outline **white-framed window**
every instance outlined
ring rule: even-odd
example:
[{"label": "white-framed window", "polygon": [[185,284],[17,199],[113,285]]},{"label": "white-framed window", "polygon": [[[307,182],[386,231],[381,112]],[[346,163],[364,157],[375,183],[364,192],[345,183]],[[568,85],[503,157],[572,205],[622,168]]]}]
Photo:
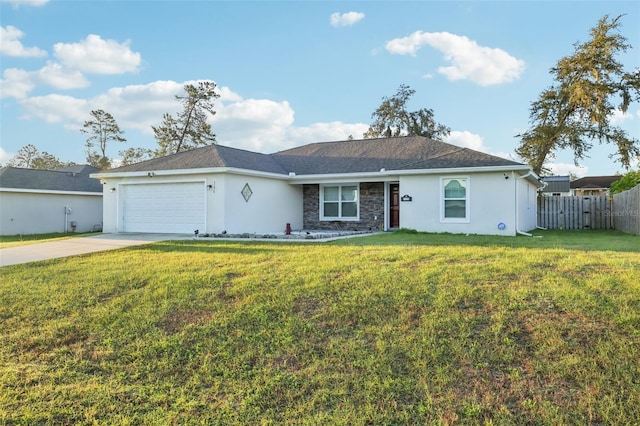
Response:
[{"label": "white-framed window", "polygon": [[359,184],[329,184],[320,186],[320,220],[352,220],[354,221],[359,220]]},{"label": "white-framed window", "polygon": [[444,222],[451,222],[468,223],[470,220],[469,198],[470,180],[468,176],[463,177],[447,177],[441,179],[441,193],[442,197],[441,219]]}]

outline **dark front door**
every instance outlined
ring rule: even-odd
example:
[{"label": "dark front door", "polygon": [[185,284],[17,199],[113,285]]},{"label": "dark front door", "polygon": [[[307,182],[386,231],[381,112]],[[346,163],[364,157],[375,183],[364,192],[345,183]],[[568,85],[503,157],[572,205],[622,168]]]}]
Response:
[{"label": "dark front door", "polygon": [[399,213],[400,204],[399,189],[399,184],[393,183],[389,185],[390,191],[390,197],[389,228],[400,228]]}]

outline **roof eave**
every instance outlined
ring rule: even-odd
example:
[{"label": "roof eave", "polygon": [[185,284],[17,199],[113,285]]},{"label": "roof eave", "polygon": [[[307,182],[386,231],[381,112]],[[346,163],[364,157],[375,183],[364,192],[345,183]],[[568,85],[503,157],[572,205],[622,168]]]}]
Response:
[{"label": "roof eave", "polygon": [[80,195],[99,196],[103,196],[103,191],[81,191],[59,190],[47,190],[43,189],[23,188],[9,188],[1,187],[0,192],[24,193],[43,194],[71,195]]},{"label": "roof eave", "polygon": [[301,184],[324,182],[351,181],[388,181],[397,180],[400,176],[442,174],[452,174],[494,172],[519,171],[526,172],[532,171],[530,166],[524,165],[510,165],[506,166],[494,166],[472,167],[448,168],[424,169],[394,170],[381,169],[377,172],[341,173],[329,174],[321,174],[289,175],[290,183]]},{"label": "roof eave", "polygon": [[91,178],[103,180],[118,178],[159,177],[205,174],[220,174],[225,173],[249,176],[286,180],[294,184],[345,181],[387,181],[396,180],[401,176],[419,175],[473,173],[517,171],[521,171],[526,173],[532,171],[529,165],[507,165],[505,166],[493,166],[423,169],[393,170],[382,169],[374,172],[339,173],[297,175],[292,173],[288,175],[278,173],[258,171],[246,169],[227,167],[184,169],[148,171],[112,172],[103,172],[90,174]]},{"label": "roof eave", "polygon": [[204,174],[219,174],[226,173],[251,176],[280,179],[287,179],[288,175],[280,173],[267,172],[245,169],[229,167],[215,167],[213,168],[176,169],[168,170],[151,170],[141,171],[119,172],[112,173],[106,172],[90,174],[90,178],[105,180],[112,178],[125,178],[148,177],[161,177],[189,175]]}]

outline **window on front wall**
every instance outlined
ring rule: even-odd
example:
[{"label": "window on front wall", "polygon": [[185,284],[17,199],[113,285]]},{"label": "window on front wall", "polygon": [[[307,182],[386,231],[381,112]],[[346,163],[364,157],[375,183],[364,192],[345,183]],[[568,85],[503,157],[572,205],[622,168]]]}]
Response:
[{"label": "window on front wall", "polygon": [[321,219],[326,220],[358,220],[358,194],[359,190],[358,185],[327,185],[321,187],[320,195],[321,213]]},{"label": "window on front wall", "polygon": [[460,222],[468,222],[469,218],[469,179],[465,177],[463,178],[442,178],[442,215],[443,221]]}]

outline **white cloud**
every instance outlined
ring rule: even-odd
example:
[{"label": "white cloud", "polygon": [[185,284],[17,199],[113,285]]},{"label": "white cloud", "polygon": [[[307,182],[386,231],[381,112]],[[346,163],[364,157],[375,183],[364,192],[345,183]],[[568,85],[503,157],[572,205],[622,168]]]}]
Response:
[{"label": "white cloud", "polygon": [[72,89],[88,87],[90,84],[81,72],[67,69],[59,63],[52,62],[48,62],[44,67],[37,71],[26,71],[22,69],[11,68],[4,71],[2,80],[0,80],[1,96],[5,98],[25,99],[37,84],[45,84],[53,87],[57,89]]},{"label": "white cloud", "polygon": [[104,40],[98,35],[90,34],[83,40],[77,43],[58,43],[54,44],[54,49],[55,55],[66,67],[88,73],[103,74],[119,74],[138,71],[141,64],[141,57],[140,53],[132,51],[129,46],[131,41],[126,41],[122,43],[112,40]]},{"label": "white cloud", "polygon": [[[609,117],[611,124],[616,125],[622,124],[624,122],[628,120],[633,120],[633,115],[628,111],[623,113],[621,110],[617,109],[612,112]],[[638,115],[640,116],[640,111],[638,111]]]},{"label": "white cloud", "polygon": [[545,167],[549,169],[552,175],[560,176],[573,175],[579,178],[588,175],[588,167],[584,166],[577,166],[572,163],[568,163],[554,162],[552,163],[545,164]]},{"label": "white cloud", "polygon": [[[128,41],[123,43],[118,43],[112,40],[104,40],[95,35],[90,35],[79,43],[72,44],[56,43],[54,47],[55,56],[62,62],[50,61],[43,67],[37,71],[28,71],[17,69],[8,69],[3,72],[3,78],[0,83],[2,90],[2,97],[12,97],[23,100],[39,84],[44,84],[62,90],[88,87],[90,83],[82,72],[106,74],[117,74],[137,71],[141,61],[140,54],[130,50]],[[9,46],[16,44],[11,42],[11,38],[21,37],[21,32],[13,27],[7,27],[8,31],[2,28],[2,45],[3,53],[7,51],[14,52],[14,57],[20,48],[16,46],[7,48],[5,44],[6,35],[9,34]]]},{"label": "white cloud", "polygon": [[243,99],[233,101],[221,103],[216,109],[217,113],[212,120],[214,130],[218,143],[244,149],[265,152],[281,146],[285,141],[286,130],[294,123],[294,112],[287,101],[277,102],[265,99]]},{"label": "white cloud", "polygon": [[350,135],[359,140],[369,126],[361,123],[353,124],[339,122],[319,123],[301,127],[295,126],[294,119],[294,111],[287,101],[278,102],[265,99],[243,99],[224,86],[220,91],[228,94],[220,98],[221,102],[216,109],[217,113],[212,120],[218,143],[239,148],[265,153],[271,153],[308,143],[320,141],[346,140]]},{"label": "white cloud", "polygon": [[90,110],[87,100],[78,99],[73,97],[53,94],[25,99],[19,103],[28,111],[30,117],[34,116],[42,119],[49,123],[53,123],[66,122],[70,120],[81,122],[88,117]]},{"label": "white cloud", "polygon": [[32,75],[28,72],[21,69],[11,68],[5,70],[3,73],[3,77],[0,81],[0,94],[2,98],[7,98],[11,97],[19,99],[25,98],[35,86],[32,80]]},{"label": "white cloud", "polygon": [[109,74],[117,74],[137,71],[141,61],[140,54],[130,50],[128,41],[120,44],[112,40],[104,40],[95,35],[90,35],[80,43],[71,44],[57,43],[54,46],[55,55],[61,62],[48,61],[46,65],[37,71],[28,71],[17,69],[9,69],[4,71],[0,85],[2,89],[2,97],[26,98],[36,85],[44,84],[61,90],[74,89],[87,87],[91,84],[82,72]]},{"label": "white cloud", "polygon": [[184,84],[171,81],[157,81],[143,85],[134,85],[113,88],[89,100],[93,109],[101,109],[111,112],[119,123],[123,124],[127,127],[138,129],[152,134],[151,125],[159,125],[164,113],[175,113],[180,108],[180,104],[175,101],[175,96],[182,92]]},{"label": "white cloud", "polygon": [[451,131],[449,135],[443,138],[444,142],[463,147],[486,153],[488,150],[484,145],[483,139],[480,135],[472,133],[468,131]]},{"label": "white cloud", "polygon": [[444,142],[481,152],[509,160],[521,162],[521,160],[516,158],[515,157],[514,153],[510,153],[502,151],[495,151],[484,144],[484,138],[477,134],[464,130],[466,131],[451,131],[449,135],[443,139]]},{"label": "white cloud", "polygon": [[71,89],[88,87],[90,84],[89,82],[82,73],[76,70],[71,70],[58,63],[52,62],[48,62],[45,66],[33,74],[36,81],[53,87],[59,89]]},{"label": "white cloud", "polygon": [[427,39],[428,36],[434,33],[424,33],[421,31],[417,31],[406,37],[393,39],[387,42],[385,46],[386,49],[389,53],[401,55],[408,54],[412,56],[416,56],[417,52],[422,46],[424,44],[428,44]]},{"label": "white cloud", "polygon": [[293,124],[293,111],[287,101],[279,102],[263,99],[248,99],[246,100],[238,100],[223,107],[218,114],[219,121],[225,119],[244,120],[249,120],[279,127]]},{"label": "white cloud", "polygon": [[24,37],[24,33],[16,27],[10,25],[6,27],[0,27],[0,53],[8,56],[17,57],[42,57],[47,56],[47,52],[37,47],[25,47],[19,40]]},{"label": "white cloud", "polygon": [[[216,135],[217,143],[258,152],[270,153],[304,143],[325,140],[347,139],[350,134],[359,139],[369,126],[364,124],[318,123],[308,127],[295,127],[294,122],[294,111],[287,101],[278,102],[266,99],[246,99],[226,86],[218,86],[217,90],[221,96],[215,102],[215,114],[211,120],[213,130]],[[148,135],[153,135],[151,127],[160,124],[164,112],[175,113],[182,107],[175,100],[175,96],[181,93],[184,85],[194,83],[190,81],[180,83],[172,81],[157,81],[149,84],[114,88],[90,100],[85,115],[92,109],[103,109],[112,113],[122,129],[137,130]]]},{"label": "white cloud", "polygon": [[228,102],[241,101],[242,97],[238,94],[234,92],[231,91],[228,87],[224,86],[225,87],[219,87],[219,85],[216,89],[220,95],[220,100],[224,102]]},{"label": "white cloud", "polygon": [[0,165],[4,166],[7,162],[13,158],[14,154],[10,153],[6,151],[1,147],[0,148]]},{"label": "white cloud", "polygon": [[5,3],[13,4],[14,7],[17,8],[22,5],[29,6],[37,7],[42,6],[48,3],[50,1],[48,0],[1,0],[0,2]]},{"label": "white cloud", "polygon": [[452,65],[438,68],[438,72],[444,75],[450,80],[469,80],[482,86],[494,85],[509,82],[519,78],[525,67],[524,61],[517,59],[501,49],[481,46],[474,41],[466,37],[444,32],[429,33],[417,31],[406,37],[394,39],[386,43],[386,50],[393,54],[407,54],[415,56],[420,48],[426,44],[443,52],[445,59]]},{"label": "white cloud", "polygon": [[[362,123],[351,124],[339,122],[317,123],[309,126],[297,127],[294,122],[294,111],[287,101],[275,101],[267,99],[245,99],[227,87],[217,87],[220,97],[215,102],[215,115],[211,118],[212,128],[219,144],[265,153],[270,153],[311,142],[335,140],[345,140],[351,135],[358,140],[369,126]],[[51,123],[63,123],[64,127],[72,131],[78,131],[92,110],[102,109],[112,114],[128,140],[129,146],[139,146],[151,143],[153,134],[151,127],[160,125],[164,112],[174,114],[181,109],[181,104],[175,101],[175,95],[181,94],[185,84],[190,84],[195,82],[156,81],[145,85],[136,85],[113,88],[92,98],[85,100],[68,96],[52,95],[22,99],[21,104],[28,114],[25,118],[39,118]],[[146,137],[136,136],[134,132],[139,132]]]},{"label": "white cloud", "polygon": [[365,13],[350,11],[352,12],[343,13],[341,14],[336,12],[336,13],[331,14],[330,18],[330,22],[333,27],[351,26],[365,18]]},{"label": "white cloud", "polygon": [[[154,135],[151,126],[156,126],[160,124],[164,113],[176,113],[181,107],[179,103],[175,101],[175,95],[181,94],[185,84],[194,82],[157,81],[144,85],[133,85],[113,88],[90,99],[82,99],[54,94],[21,100],[21,104],[27,112],[27,118],[36,117],[43,119],[48,122],[63,122],[68,129],[78,129],[88,117],[91,110],[102,109],[112,114],[122,129],[135,130],[148,135]],[[225,90],[229,98],[234,99],[235,95],[229,91]]]}]

